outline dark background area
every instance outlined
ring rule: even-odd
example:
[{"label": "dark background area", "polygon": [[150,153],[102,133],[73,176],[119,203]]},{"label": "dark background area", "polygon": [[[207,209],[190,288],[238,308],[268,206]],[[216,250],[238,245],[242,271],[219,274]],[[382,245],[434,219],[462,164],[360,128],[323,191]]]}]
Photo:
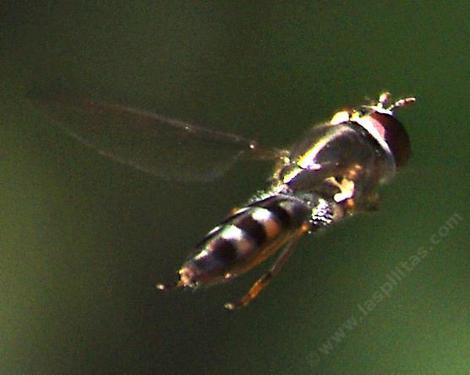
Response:
[{"label": "dark background area", "polygon": [[[223,2],[195,2],[111,1],[89,2],[3,2],[0,9],[0,368],[2,374],[46,373],[304,374],[470,374],[469,211],[470,113],[468,109],[469,36],[468,1],[376,2]],[[284,146],[298,139],[312,123],[327,119],[342,106],[361,104],[387,88],[396,96],[417,95],[418,104],[398,113],[412,138],[413,156],[410,166],[382,191],[381,211],[352,219],[321,235],[304,238],[284,271],[250,308],[232,314],[224,310],[222,304],[244,293],[261,269],[233,283],[204,290],[161,295],[154,289],[155,282],[171,280],[192,246],[233,207],[240,204],[263,185],[272,166],[258,163],[237,165],[227,176],[212,184],[166,182],[102,158],[63,134],[25,97],[32,87],[48,87],[58,82],[76,91],[253,137],[269,145]],[[392,276],[397,281],[386,296],[382,292]],[[427,250],[427,256],[416,262],[418,251]],[[412,269],[406,271],[402,263],[414,260]],[[371,312],[361,317],[361,307],[368,305]],[[392,275],[401,269],[401,281]]]}]

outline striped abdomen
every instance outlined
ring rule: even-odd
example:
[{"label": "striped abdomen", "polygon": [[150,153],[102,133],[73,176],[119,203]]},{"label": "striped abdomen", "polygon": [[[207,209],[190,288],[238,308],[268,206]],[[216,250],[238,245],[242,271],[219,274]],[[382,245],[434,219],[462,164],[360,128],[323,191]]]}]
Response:
[{"label": "striped abdomen", "polygon": [[196,248],[197,253],[183,265],[179,272],[181,286],[195,286],[199,284],[208,284],[231,278],[252,268],[273,254],[291,239],[308,230],[308,221],[311,211],[305,203],[295,197],[282,195],[276,195],[256,202],[236,212],[221,224],[213,229],[200,243]]}]

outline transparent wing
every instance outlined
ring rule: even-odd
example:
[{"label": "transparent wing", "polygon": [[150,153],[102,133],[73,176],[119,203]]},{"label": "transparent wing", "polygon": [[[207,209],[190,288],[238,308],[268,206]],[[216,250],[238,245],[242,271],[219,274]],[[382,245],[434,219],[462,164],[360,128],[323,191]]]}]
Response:
[{"label": "transparent wing", "polygon": [[282,151],[262,147],[252,140],[237,135],[209,129],[149,112],[119,105],[93,101],[89,99],[75,98],[61,94],[49,96],[35,94],[31,99],[42,107],[46,114],[69,134],[85,145],[91,147],[101,154],[111,159],[162,178],[183,181],[208,181],[220,176],[230,168],[234,163],[243,158],[249,158],[261,160],[271,160],[280,156]]}]

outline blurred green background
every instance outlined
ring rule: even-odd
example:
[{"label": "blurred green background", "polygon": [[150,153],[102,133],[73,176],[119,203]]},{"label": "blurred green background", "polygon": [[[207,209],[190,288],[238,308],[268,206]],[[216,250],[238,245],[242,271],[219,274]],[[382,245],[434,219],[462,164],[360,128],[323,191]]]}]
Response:
[{"label": "blurred green background", "polygon": [[[218,374],[470,374],[469,210],[470,114],[468,109],[469,45],[468,1],[376,2],[200,2],[108,1],[84,2],[3,2],[0,8],[0,373],[5,374],[125,373]],[[130,105],[253,137],[267,144],[281,146],[294,142],[312,123],[328,119],[336,109],[360,103],[387,88],[396,96],[417,95],[418,104],[398,113],[412,139],[413,157],[409,167],[382,191],[381,211],[352,219],[317,237],[305,238],[282,273],[251,307],[235,313],[224,311],[223,303],[243,294],[261,269],[233,283],[195,292],[177,292],[162,296],[153,288],[156,281],[170,281],[192,246],[232,208],[263,186],[271,165],[242,163],[216,183],[206,185],[165,182],[103,158],[64,135],[25,98],[31,87],[46,87],[57,82],[91,96],[118,100]],[[416,254],[425,250],[428,256],[416,260]]]}]

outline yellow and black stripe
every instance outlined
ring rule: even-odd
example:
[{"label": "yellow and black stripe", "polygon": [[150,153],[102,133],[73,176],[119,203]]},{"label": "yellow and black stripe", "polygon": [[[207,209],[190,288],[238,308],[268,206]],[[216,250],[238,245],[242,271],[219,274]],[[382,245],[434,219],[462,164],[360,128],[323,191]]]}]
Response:
[{"label": "yellow and black stripe", "polygon": [[312,210],[301,200],[291,196],[283,195],[275,195],[253,203],[237,211],[229,217],[220,225],[214,228],[199,244],[196,249],[196,255],[187,261],[179,271],[181,283],[185,286],[195,286],[199,284],[208,284],[218,282],[222,279],[228,279],[255,266],[280,248],[295,233],[308,222]]}]

